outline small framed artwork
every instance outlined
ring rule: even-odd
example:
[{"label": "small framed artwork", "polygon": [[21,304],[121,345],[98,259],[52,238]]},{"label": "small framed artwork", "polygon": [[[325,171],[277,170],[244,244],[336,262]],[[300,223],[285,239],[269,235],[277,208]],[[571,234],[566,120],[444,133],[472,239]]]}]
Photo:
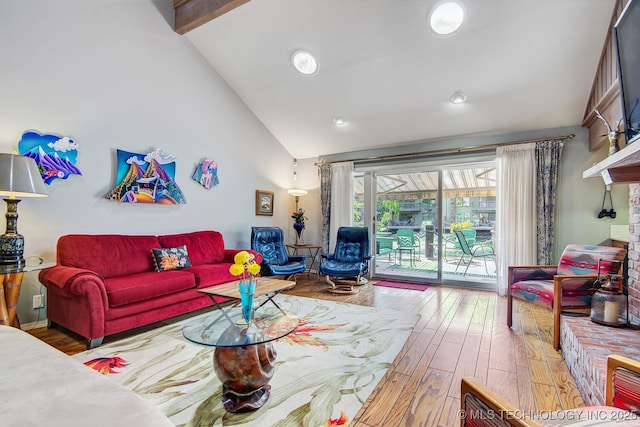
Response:
[{"label": "small framed artwork", "polygon": [[273,216],[273,210],[274,192],[265,190],[256,190],[256,215],[260,215]]}]

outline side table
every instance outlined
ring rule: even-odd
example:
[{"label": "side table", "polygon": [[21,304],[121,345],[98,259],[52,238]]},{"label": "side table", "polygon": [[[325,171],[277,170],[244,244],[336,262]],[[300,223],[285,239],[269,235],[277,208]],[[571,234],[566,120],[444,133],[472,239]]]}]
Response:
[{"label": "side table", "polygon": [[308,276],[317,260],[321,247],[322,246],[311,244],[286,244],[290,255],[294,256],[297,255],[306,255],[308,250],[309,258],[311,261],[307,269]]},{"label": "side table", "polygon": [[19,329],[21,328],[16,309],[18,303],[23,277],[25,272],[30,272],[37,271],[55,266],[55,263],[48,262],[48,263],[41,262],[36,265],[27,265],[21,269],[0,271],[0,275],[2,278],[2,287],[0,287],[0,325],[9,325]]}]

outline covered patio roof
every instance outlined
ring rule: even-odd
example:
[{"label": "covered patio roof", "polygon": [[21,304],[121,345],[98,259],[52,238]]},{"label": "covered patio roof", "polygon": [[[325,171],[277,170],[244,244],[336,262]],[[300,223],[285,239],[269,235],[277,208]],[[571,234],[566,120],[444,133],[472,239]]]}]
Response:
[{"label": "covered patio roof", "polygon": [[[438,185],[437,172],[415,172],[409,173],[377,175],[377,194],[378,200],[410,200],[436,198]],[[495,185],[496,179],[496,172],[494,167],[486,167],[484,168],[458,169],[447,169],[443,171],[443,197],[447,198],[462,197],[488,197],[496,195]],[[358,200],[363,200],[364,188],[364,175],[356,175],[354,179],[354,189]]]}]

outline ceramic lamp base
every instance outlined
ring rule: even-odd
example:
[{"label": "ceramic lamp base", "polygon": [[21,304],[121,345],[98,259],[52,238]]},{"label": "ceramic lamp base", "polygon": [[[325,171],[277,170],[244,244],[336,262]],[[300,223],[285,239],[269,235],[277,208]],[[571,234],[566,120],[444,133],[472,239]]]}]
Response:
[{"label": "ceramic lamp base", "polygon": [[17,222],[18,218],[17,209],[17,204],[21,201],[17,199],[4,199],[7,205],[6,220],[6,232],[0,236],[0,272],[4,273],[17,272],[22,271],[25,265],[25,261],[23,257],[24,247],[24,237],[17,232]]}]

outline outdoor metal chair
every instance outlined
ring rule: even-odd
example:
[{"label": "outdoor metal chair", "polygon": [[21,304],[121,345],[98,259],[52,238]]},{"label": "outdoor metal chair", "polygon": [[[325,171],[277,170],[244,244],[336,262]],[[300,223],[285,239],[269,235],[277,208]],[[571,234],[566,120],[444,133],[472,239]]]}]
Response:
[{"label": "outdoor metal chair", "polygon": [[471,246],[462,230],[455,230],[455,234],[462,252],[455,271],[456,273],[462,264],[465,264],[465,269],[463,275],[464,277],[467,273],[470,265],[471,265],[475,258],[483,258],[486,273],[489,275],[486,259],[488,257],[495,257],[494,249],[490,240],[484,241],[475,245]]},{"label": "outdoor metal chair", "polygon": [[398,229],[396,236],[397,246],[395,250],[396,256],[398,263],[402,263],[402,252],[409,252],[410,261],[410,265],[414,266],[416,257],[415,253],[420,247],[419,239],[417,239],[413,230],[411,229]]},{"label": "outdoor metal chair", "polygon": [[390,262],[391,260],[391,255],[394,250],[394,245],[395,239],[392,237],[376,236],[376,255],[387,255]]}]

